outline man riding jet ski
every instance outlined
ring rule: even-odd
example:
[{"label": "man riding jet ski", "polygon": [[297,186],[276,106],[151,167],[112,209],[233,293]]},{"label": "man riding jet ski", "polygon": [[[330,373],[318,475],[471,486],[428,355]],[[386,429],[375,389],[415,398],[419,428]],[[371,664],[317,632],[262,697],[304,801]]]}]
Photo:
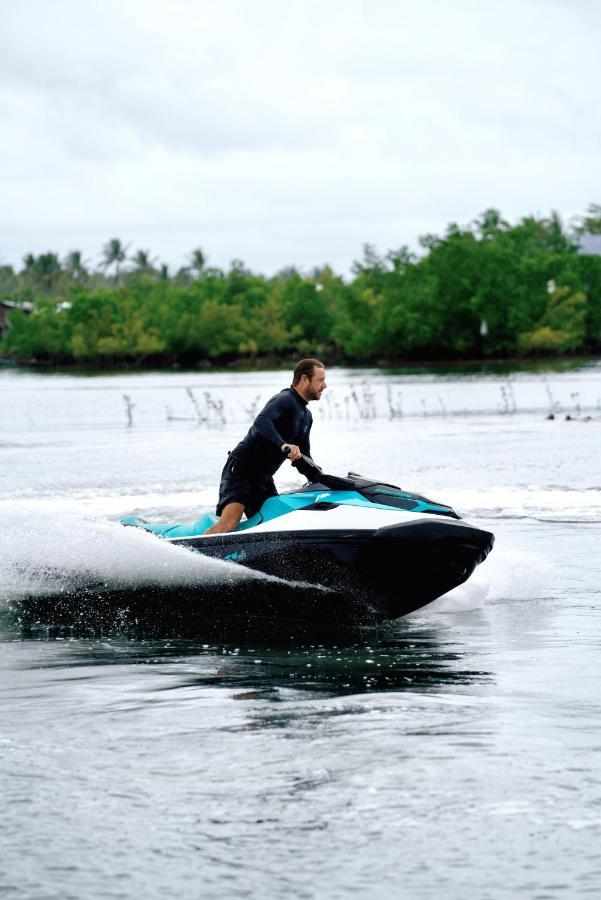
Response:
[{"label": "man riding jet ski", "polygon": [[229,454],[222,473],[216,512],[219,519],[210,526],[207,533],[214,534],[232,531],[236,528],[244,512],[249,519],[256,513],[267,498],[278,494],[272,477],[287,457],[292,463],[299,460],[302,454],[310,455],[310,433],[313,418],[307,407],[311,400],[319,401],[326,386],[324,365],[319,359],[302,359],[295,367],[291,386],[274,395],[257,416],[247,434]]}]

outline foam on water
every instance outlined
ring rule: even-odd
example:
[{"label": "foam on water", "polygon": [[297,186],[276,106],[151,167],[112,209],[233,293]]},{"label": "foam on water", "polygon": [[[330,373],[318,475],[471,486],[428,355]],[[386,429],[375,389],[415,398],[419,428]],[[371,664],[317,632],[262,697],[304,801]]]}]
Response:
[{"label": "foam on water", "polygon": [[0,558],[2,562],[0,573],[0,599],[13,600],[26,595],[60,592],[89,584],[112,588],[136,587],[151,584],[163,587],[226,584],[258,577],[255,573],[230,563],[205,557],[174,546],[138,529],[122,527],[119,523],[92,517],[75,509],[43,510],[30,503],[0,503]]},{"label": "foam on water", "polygon": [[436,612],[454,612],[478,609],[496,602],[535,600],[543,599],[548,593],[548,585],[556,580],[557,576],[551,560],[541,554],[525,550],[498,536],[493,551],[484,563],[479,566],[468,581],[444,595],[436,603]]}]

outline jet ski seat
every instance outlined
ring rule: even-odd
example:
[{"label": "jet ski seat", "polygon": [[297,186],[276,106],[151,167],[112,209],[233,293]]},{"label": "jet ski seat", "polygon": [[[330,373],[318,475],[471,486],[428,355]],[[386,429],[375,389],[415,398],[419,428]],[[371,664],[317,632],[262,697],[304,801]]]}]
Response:
[{"label": "jet ski seat", "polygon": [[155,534],[160,537],[165,538],[185,537],[199,535],[203,534],[206,530],[218,521],[217,516],[209,512],[201,516],[198,520],[182,524],[180,523],[150,523],[143,519],[137,516],[132,516],[126,517],[121,520],[121,524],[128,526],[138,527]]}]

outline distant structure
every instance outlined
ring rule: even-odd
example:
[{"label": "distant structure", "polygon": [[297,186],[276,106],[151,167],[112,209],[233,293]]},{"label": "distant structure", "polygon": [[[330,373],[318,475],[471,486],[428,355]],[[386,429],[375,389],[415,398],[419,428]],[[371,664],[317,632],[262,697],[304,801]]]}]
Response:
[{"label": "distant structure", "polygon": [[592,234],[587,232],[581,235],[578,248],[579,253],[584,254],[597,255],[601,255],[601,234]]},{"label": "distant structure", "polygon": [[9,315],[14,309],[19,309],[27,314],[31,313],[32,309],[31,303],[25,301],[21,303],[17,303],[4,299],[0,299],[0,338],[2,338],[10,326],[9,319]]}]

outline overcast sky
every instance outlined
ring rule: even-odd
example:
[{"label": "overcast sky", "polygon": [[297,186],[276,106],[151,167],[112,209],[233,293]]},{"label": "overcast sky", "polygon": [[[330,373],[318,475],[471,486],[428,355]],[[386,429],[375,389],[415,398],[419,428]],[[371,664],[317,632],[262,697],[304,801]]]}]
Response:
[{"label": "overcast sky", "polygon": [[289,264],[307,269],[327,262],[344,272],[368,240],[384,251],[406,243],[415,249],[418,234],[442,231],[451,220],[464,224],[492,205],[511,219],[555,209],[568,219],[601,198],[601,4],[590,0],[282,0],[0,0],[0,261],[20,265],[24,253],[81,249],[97,264],[104,241],[115,236],[177,267],[194,247],[202,246],[213,265],[226,266],[233,257],[268,275]]}]

